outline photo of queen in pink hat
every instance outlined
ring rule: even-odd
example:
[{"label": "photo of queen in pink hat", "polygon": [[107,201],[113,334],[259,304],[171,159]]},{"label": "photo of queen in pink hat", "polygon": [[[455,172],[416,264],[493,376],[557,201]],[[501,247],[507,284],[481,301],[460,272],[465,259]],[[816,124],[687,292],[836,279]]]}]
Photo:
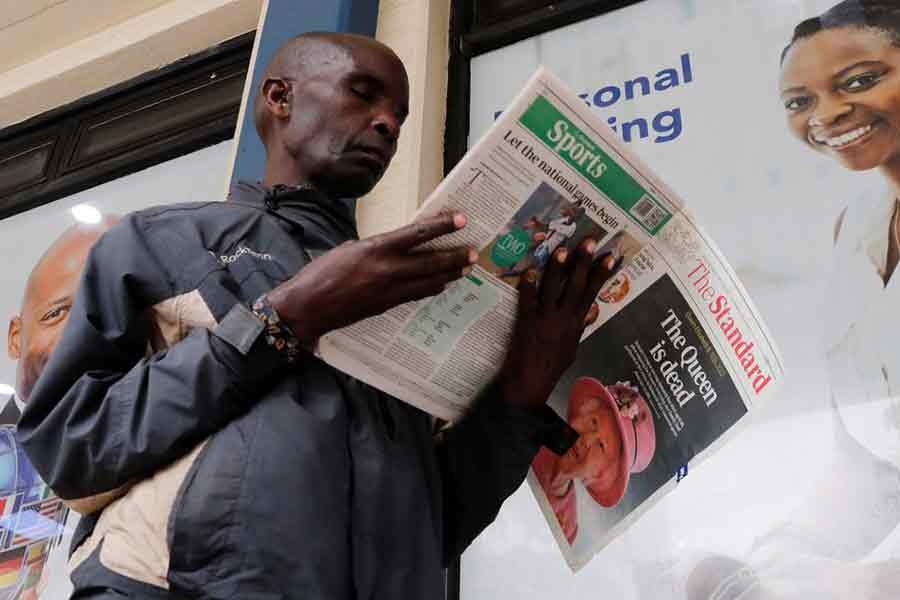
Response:
[{"label": "photo of queen in pink hat", "polygon": [[591,498],[602,507],[612,507],[619,503],[625,494],[631,474],[644,471],[652,460],[656,447],[655,426],[649,406],[637,388],[626,382],[608,386],[593,378],[583,377],[576,380],[569,393],[566,417],[569,423],[581,435],[566,455],[557,456],[545,448],[541,448],[532,465],[534,472],[550,503],[569,544],[575,540],[578,530],[575,496],[575,480],[580,481]]}]

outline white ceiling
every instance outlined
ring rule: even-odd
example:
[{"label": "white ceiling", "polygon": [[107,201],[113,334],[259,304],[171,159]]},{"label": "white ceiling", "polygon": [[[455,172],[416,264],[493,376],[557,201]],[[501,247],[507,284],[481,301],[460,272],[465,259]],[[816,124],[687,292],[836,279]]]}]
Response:
[{"label": "white ceiling", "polygon": [[0,129],[160,67],[256,28],[263,0],[0,0]]},{"label": "white ceiling", "polygon": [[103,30],[166,3],[169,0],[0,0],[0,72],[32,61],[39,57]]}]

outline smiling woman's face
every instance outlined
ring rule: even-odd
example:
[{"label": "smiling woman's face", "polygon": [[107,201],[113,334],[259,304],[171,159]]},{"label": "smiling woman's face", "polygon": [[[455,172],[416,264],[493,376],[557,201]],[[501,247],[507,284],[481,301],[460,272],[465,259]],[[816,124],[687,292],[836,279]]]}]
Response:
[{"label": "smiling woman's face", "polygon": [[866,170],[878,167],[900,167],[900,50],[885,32],[856,26],[822,31],[794,43],[784,58],[780,83],[781,95],[791,131],[815,150],[832,156],[850,170]]}]

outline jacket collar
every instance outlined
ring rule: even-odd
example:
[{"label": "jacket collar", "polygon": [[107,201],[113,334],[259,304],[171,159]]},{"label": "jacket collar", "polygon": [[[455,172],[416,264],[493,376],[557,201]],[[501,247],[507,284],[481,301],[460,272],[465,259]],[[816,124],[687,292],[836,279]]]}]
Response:
[{"label": "jacket collar", "polygon": [[239,182],[232,185],[227,199],[257,206],[302,229],[305,243],[312,249],[328,249],[352,239],[358,239],[355,216],[356,199],[350,198],[333,199],[309,186],[288,186],[278,185],[268,188],[261,185],[245,182]]}]

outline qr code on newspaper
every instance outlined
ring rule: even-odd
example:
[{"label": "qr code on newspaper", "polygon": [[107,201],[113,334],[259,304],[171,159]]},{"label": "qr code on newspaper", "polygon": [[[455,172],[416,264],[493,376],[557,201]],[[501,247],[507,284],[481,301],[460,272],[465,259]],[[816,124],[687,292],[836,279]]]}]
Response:
[{"label": "qr code on newspaper", "polygon": [[669,216],[669,212],[658,205],[649,195],[645,194],[631,208],[630,213],[646,228],[651,231],[655,229]]}]

